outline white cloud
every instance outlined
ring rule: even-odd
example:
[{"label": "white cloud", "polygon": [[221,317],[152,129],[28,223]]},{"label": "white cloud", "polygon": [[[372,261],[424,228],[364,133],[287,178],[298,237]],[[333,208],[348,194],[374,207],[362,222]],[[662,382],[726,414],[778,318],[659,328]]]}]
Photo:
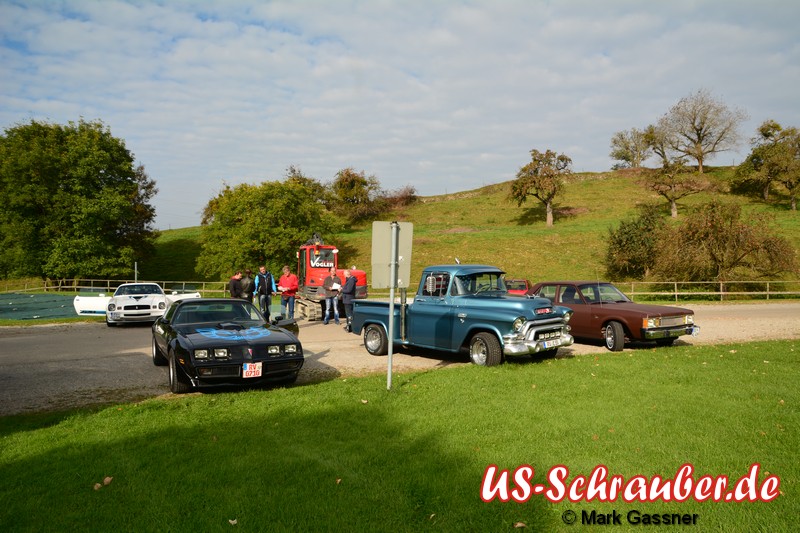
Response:
[{"label": "white cloud", "polygon": [[[226,184],[281,179],[290,164],[325,182],[347,165],[377,176],[386,190],[413,184],[423,196],[463,190],[512,178],[533,148],[567,152],[579,172],[609,169],[609,141],[614,132],[652,123],[682,97],[702,88],[752,116],[743,133],[747,138],[765,118],[800,127],[797,87],[800,80],[800,40],[795,28],[800,7],[786,2],[706,1],[649,2],[629,1],[374,1],[180,2],[120,1],[8,2],[0,3],[0,124],[6,127],[32,119],[63,123],[81,118],[103,120],[136,156],[161,189],[154,201],[160,228],[197,225],[204,204]],[[712,164],[740,161],[747,146],[737,154],[722,154]]]}]

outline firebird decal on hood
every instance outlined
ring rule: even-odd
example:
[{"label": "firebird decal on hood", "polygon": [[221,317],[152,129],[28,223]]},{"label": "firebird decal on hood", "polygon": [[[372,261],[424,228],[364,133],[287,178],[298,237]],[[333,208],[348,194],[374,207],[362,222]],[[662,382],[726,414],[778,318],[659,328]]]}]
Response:
[{"label": "firebird decal on hood", "polygon": [[212,328],[199,328],[195,331],[206,338],[234,341],[243,340],[253,340],[269,336],[271,333],[267,328],[257,328],[251,327],[251,328],[240,330],[232,330]]}]

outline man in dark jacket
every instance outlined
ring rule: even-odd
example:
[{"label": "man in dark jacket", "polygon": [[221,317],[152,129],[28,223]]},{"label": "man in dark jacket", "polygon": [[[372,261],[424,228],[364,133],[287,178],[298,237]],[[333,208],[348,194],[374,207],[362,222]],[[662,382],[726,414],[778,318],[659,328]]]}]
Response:
[{"label": "man in dark jacket", "polygon": [[249,268],[244,271],[244,276],[241,280],[242,293],[242,297],[252,303],[255,288],[255,284],[252,278],[252,272]]},{"label": "man in dark jacket", "polygon": [[234,298],[243,298],[243,294],[241,282],[242,276],[241,270],[238,270],[230,279],[228,287],[229,288],[230,296]]},{"label": "man in dark jacket", "polygon": [[351,323],[353,315],[353,301],[355,297],[356,289],[356,277],[352,276],[350,270],[346,269],[344,272],[345,281],[341,290],[343,303],[346,317],[346,322],[344,328],[348,333],[351,329]]}]

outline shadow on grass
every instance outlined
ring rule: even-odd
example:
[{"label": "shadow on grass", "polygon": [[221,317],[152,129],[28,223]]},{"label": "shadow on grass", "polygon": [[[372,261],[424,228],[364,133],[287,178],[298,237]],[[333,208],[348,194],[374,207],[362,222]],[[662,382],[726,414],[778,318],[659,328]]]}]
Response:
[{"label": "shadow on grass", "polygon": [[[535,205],[537,206],[525,208],[518,217],[511,220],[519,226],[525,226],[537,223],[545,223],[547,218],[546,213],[546,207],[542,204]],[[581,210],[565,206],[563,207],[555,207],[553,212],[554,218],[554,224],[560,220],[563,221],[575,219],[581,214]]]},{"label": "shadow on grass", "polygon": [[[487,464],[476,456],[471,443],[454,440],[446,427],[433,427],[424,421],[402,415],[402,397],[381,394],[362,384],[353,384],[352,401],[324,393],[316,400],[301,397],[296,408],[286,408],[286,400],[274,401],[273,392],[150,401],[63,420],[63,426],[44,429],[35,451],[0,458],[4,482],[0,489],[5,515],[0,521],[4,530],[80,530],[93,523],[103,530],[151,531],[156,530],[193,531],[199,528],[221,530],[233,524],[252,530],[292,531],[303,530],[403,531],[438,530],[511,531],[516,523],[525,523],[528,530],[553,530],[555,517],[543,497],[535,497],[524,504],[480,501],[481,480]],[[18,490],[26,486],[36,490]]]}]

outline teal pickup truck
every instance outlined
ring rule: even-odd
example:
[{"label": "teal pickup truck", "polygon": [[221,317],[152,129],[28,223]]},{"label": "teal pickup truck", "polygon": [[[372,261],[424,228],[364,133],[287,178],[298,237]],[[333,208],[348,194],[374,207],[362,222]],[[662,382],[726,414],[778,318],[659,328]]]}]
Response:
[{"label": "teal pickup truck", "polygon": [[[413,303],[396,305],[394,311],[393,346],[415,347],[453,352],[467,351],[472,362],[478,365],[491,366],[502,363],[506,357],[526,355],[553,356],[560,347],[572,345],[573,341],[568,323],[572,314],[570,308],[553,305],[547,298],[523,298],[508,295],[504,281],[504,272],[495,266],[456,264],[431,266],[424,269]],[[352,332],[363,335],[365,348],[372,355],[388,354],[389,302],[366,300],[355,300],[352,324]]]}]

